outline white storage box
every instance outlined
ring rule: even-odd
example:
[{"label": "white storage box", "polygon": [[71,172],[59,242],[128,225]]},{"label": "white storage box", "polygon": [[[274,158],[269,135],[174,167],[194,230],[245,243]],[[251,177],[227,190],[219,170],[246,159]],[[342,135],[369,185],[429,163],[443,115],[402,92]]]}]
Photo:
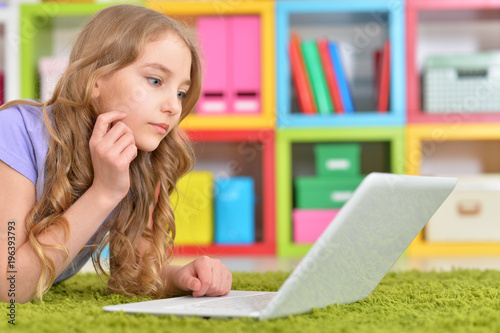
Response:
[{"label": "white storage box", "polygon": [[425,240],[431,242],[500,242],[500,175],[496,174],[490,174],[488,175],[466,176],[458,176],[459,181],[455,189],[431,219],[425,228]]},{"label": "white storage box", "polygon": [[425,64],[425,71],[423,81],[423,107],[425,112],[432,113],[453,113],[464,112],[471,113],[500,112],[500,96],[499,92],[500,86],[500,52],[485,52],[485,53],[454,55],[438,55],[427,57]]}]

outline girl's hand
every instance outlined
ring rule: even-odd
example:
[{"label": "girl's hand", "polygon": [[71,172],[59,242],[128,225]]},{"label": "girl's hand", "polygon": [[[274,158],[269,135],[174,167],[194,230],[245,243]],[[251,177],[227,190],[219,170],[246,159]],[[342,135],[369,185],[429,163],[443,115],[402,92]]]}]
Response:
[{"label": "girl's hand", "polygon": [[192,291],[192,295],[195,297],[208,296],[223,296],[230,293],[232,282],[232,273],[217,259],[212,259],[206,256],[202,256],[178,270],[173,277],[173,284],[179,289],[186,291]]},{"label": "girl's hand", "polygon": [[137,155],[137,149],[132,130],[120,120],[124,119],[127,114],[123,112],[111,111],[99,115],[94,126],[93,132],[89,142],[91,156],[94,172],[94,178],[92,186],[103,193],[106,193],[111,200],[118,202],[122,200],[128,193],[130,186],[129,166],[132,161]]}]

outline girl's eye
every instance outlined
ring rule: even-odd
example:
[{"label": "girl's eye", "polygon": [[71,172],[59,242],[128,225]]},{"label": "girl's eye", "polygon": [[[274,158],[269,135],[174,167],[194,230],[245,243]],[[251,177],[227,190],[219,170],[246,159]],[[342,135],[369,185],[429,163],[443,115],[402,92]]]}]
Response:
[{"label": "girl's eye", "polygon": [[183,92],[177,92],[177,95],[180,100],[181,98],[181,100],[186,98],[187,97],[187,93]]},{"label": "girl's eye", "polygon": [[161,84],[161,80],[154,78],[147,78],[150,83],[155,86],[160,86]]}]

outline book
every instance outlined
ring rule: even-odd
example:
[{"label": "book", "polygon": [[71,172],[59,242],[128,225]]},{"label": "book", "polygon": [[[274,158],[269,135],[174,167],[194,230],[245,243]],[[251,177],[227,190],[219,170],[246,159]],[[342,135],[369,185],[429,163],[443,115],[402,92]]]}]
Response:
[{"label": "book", "polygon": [[333,112],[333,107],[325,76],[321,63],[320,57],[316,42],[315,40],[302,41],[301,47],[304,59],[310,80],[318,111],[318,114],[327,115]]},{"label": "book", "polygon": [[354,108],[353,103],[349,87],[345,74],[337,44],[334,42],[329,42],[329,49],[333,66],[334,67],[338,85],[342,99],[343,104],[345,113],[354,113]]},{"label": "book", "polygon": [[381,55],[380,82],[378,88],[378,105],[377,109],[379,113],[383,113],[388,112],[389,108],[389,103],[390,81],[390,42],[386,41]]},{"label": "book", "polygon": [[311,84],[308,77],[302,55],[300,44],[300,38],[298,34],[292,32],[289,47],[289,54],[291,67],[291,71],[293,83],[296,90],[300,109],[304,113],[309,114],[313,114],[317,113],[317,110],[313,95]]},{"label": "book", "polygon": [[374,102],[376,106],[377,107],[378,107],[379,89],[380,80],[381,60],[382,49],[376,49],[374,52],[373,56],[374,66],[373,64],[374,72],[373,82],[374,92]]},{"label": "book", "polygon": [[335,71],[332,64],[331,59],[330,53],[328,47],[328,41],[324,38],[317,41],[318,48],[326,79],[333,105],[333,108],[336,113],[344,113],[344,108],[337,81]]}]

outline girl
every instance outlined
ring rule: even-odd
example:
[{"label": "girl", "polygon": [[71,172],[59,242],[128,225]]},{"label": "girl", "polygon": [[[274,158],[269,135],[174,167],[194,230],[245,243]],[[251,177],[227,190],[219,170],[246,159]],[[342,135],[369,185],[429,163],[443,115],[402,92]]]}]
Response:
[{"label": "girl", "polygon": [[[144,295],[163,297],[169,294],[192,293],[194,297],[227,295],[233,282],[230,272],[218,261],[203,256],[183,267],[169,265],[175,234],[174,214],[169,199],[178,179],[192,168],[191,150],[177,125],[192,111],[199,97],[201,88],[201,62],[192,40],[177,22],[155,11],[132,5],[119,5],[104,9],[95,15],[81,32],[71,52],[69,65],[56,87],[51,99],[43,104],[27,101],[13,101],[3,106],[0,112],[0,268],[5,274],[8,270],[8,247],[15,243],[16,302],[27,302],[36,297],[40,299],[53,283],[69,278],[91,257],[97,272],[109,276],[109,291],[129,295]],[[110,275],[103,271],[99,258],[103,249],[108,243],[110,251]],[[0,277],[0,301],[10,301],[8,280]],[[8,226],[15,226],[15,239],[8,237]]]}]

